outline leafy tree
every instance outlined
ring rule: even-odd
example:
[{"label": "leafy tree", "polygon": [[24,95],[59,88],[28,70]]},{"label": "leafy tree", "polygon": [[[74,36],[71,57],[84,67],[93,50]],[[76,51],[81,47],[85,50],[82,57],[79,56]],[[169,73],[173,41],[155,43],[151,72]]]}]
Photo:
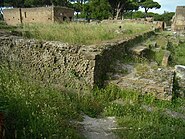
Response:
[{"label": "leafy tree", "polygon": [[91,16],[91,18],[99,19],[100,20],[109,18],[111,14],[110,9],[111,11],[111,8],[109,2],[106,0],[91,0],[89,3],[90,12]]},{"label": "leafy tree", "polygon": [[176,14],[173,12],[165,12],[162,14],[162,18],[164,22],[166,22],[167,25],[171,25],[171,21],[172,17]]},{"label": "leafy tree", "polygon": [[121,12],[122,14],[127,11],[132,10],[132,11],[139,8],[138,4],[138,0],[109,0],[109,2],[112,8],[112,13],[114,17],[115,15],[115,19],[119,19],[118,18]]},{"label": "leafy tree", "polygon": [[124,7],[124,6],[126,2],[126,0],[109,0],[109,2],[112,8],[112,14],[114,18],[114,15],[117,20],[120,13]]},{"label": "leafy tree", "polygon": [[133,13],[133,18],[144,18],[145,16],[145,15],[142,11],[138,11]]},{"label": "leafy tree", "polygon": [[76,4],[75,2],[72,6],[72,7],[77,13],[77,19],[78,17],[79,12],[82,12],[82,6],[78,1]]},{"label": "leafy tree", "polygon": [[59,6],[64,6],[68,7],[70,3],[68,0],[51,0],[52,5]]},{"label": "leafy tree", "polygon": [[44,6],[48,5],[63,6],[70,6],[70,4],[69,0],[4,0],[4,5],[6,6],[21,7],[33,7]]},{"label": "leafy tree", "polygon": [[149,9],[153,9],[153,8],[157,9],[161,8],[161,5],[157,2],[152,1],[154,0],[142,0],[140,4],[141,7],[145,9],[145,13],[146,15]]},{"label": "leafy tree", "polygon": [[139,5],[137,1],[135,0],[131,0],[133,1],[128,1],[128,2],[125,7],[125,11],[126,13],[130,12],[131,16],[132,19],[134,9],[136,11],[139,9]]},{"label": "leafy tree", "polygon": [[4,6],[8,6],[19,7],[24,7],[24,0],[4,0]]},{"label": "leafy tree", "polygon": [[167,25],[171,25],[171,20],[175,13],[173,12],[164,12],[164,13],[160,15],[155,13],[156,14],[152,13],[147,13],[151,15],[152,14],[154,18],[155,21],[164,21]]}]

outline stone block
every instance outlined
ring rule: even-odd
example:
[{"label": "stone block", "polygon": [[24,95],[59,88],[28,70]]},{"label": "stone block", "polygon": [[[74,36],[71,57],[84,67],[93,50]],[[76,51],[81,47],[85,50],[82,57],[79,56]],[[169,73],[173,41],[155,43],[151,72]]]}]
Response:
[{"label": "stone block", "polygon": [[171,54],[171,52],[169,51],[165,51],[164,54],[162,61],[162,65],[161,63],[162,66],[167,67],[168,65]]},{"label": "stone block", "polygon": [[184,79],[185,81],[185,66],[183,65],[176,65],[175,67],[176,77],[181,78],[179,79]]}]

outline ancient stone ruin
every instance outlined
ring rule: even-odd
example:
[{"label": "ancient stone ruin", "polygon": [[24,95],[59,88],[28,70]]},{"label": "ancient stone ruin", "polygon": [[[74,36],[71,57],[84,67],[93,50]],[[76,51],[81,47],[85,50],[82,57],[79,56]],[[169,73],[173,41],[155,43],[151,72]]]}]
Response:
[{"label": "ancient stone ruin", "polygon": [[175,15],[174,16],[172,20],[173,24],[172,22],[172,31],[179,32],[184,32],[185,30],[185,6],[177,6]]},{"label": "ancient stone ruin", "polygon": [[69,8],[63,7],[38,7],[36,8],[21,8],[5,9],[3,12],[5,22],[9,25],[16,25],[24,23],[49,23],[58,22],[60,23],[64,21],[71,21],[74,15],[74,10]]}]

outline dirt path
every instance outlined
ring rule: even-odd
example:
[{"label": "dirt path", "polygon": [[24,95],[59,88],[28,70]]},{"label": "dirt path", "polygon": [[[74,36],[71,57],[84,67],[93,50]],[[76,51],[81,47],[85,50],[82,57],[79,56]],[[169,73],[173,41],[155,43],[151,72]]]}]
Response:
[{"label": "dirt path", "polygon": [[83,126],[82,132],[84,136],[88,139],[118,139],[118,137],[112,132],[112,128],[113,129],[117,127],[116,122],[116,118],[114,117],[98,118],[92,118],[86,115],[84,117],[84,121],[79,123]]}]

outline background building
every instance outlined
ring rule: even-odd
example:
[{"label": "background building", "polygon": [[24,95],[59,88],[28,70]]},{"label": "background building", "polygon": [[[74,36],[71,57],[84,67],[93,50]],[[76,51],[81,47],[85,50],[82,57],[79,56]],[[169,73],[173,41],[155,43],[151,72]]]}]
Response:
[{"label": "background building", "polygon": [[180,32],[184,32],[185,30],[185,6],[177,6],[175,15],[174,16],[172,20],[173,24],[172,22],[172,31]]},{"label": "background building", "polygon": [[64,21],[71,21],[74,15],[74,10],[69,8],[63,7],[39,7],[35,8],[19,8],[7,9],[3,10],[3,14],[5,22],[9,25],[16,25],[24,23],[49,23],[58,22],[60,23]]}]

